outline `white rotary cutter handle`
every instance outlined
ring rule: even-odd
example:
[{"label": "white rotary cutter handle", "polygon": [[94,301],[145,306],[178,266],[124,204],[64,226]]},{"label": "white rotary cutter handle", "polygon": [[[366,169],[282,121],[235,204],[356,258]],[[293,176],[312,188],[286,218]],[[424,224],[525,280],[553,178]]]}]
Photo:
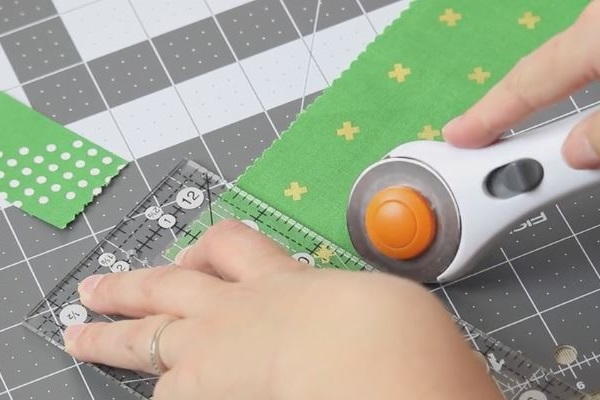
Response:
[{"label": "white rotary cutter handle", "polygon": [[474,150],[459,149],[442,142],[420,141],[404,144],[395,149],[383,160],[371,166],[362,173],[354,184],[349,200],[347,215],[348,230],[354,247],[365,260],[382,270],[424,282],[444,282],[454,280],[468,273],[495,243],[496,239],[509,228],[534,211],[559,198],[600,183],[600,171],[586,171],[571,169],[561,157],[562,144],[570,131],[584,117],[585,112],[534,131],[501,141],[487,148]]}]

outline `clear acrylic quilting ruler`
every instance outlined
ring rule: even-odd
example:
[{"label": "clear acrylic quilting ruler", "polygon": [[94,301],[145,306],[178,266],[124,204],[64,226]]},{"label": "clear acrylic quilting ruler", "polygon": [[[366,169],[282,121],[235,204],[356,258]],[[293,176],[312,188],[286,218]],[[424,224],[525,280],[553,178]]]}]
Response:
[{"label": "clear acrylic quilting ruler", "polygon": [[[335,268],[356,271],[374,269],[363,261],[246,192],[234,186],[229,185],[194,161],[183,160],[143,199],[133,209],[26,317],[25,326],[55,345],[63,348],[62,332],[69,324],[96,321],[114,321],[122,317],[101,315],[88,310],[80,304],[77,291],[78,283],[92,274],[118,272],[172,263],[179,251],[197,240],[213,224],[224,219],[238,219],[279,243],[296,259],[319,268]],[[475,351],[481,354],[498,386],[507,399],[530,400],[547,400],[591,399],[592,397],[565,383],[553,372],[527,360],[526,349],[513,349],[490,337],[467,322],[457,318],[456,321]],[[97,365],[98,371],[116,381],[141,398],[150,399],[157,378],[145,374]]]}]

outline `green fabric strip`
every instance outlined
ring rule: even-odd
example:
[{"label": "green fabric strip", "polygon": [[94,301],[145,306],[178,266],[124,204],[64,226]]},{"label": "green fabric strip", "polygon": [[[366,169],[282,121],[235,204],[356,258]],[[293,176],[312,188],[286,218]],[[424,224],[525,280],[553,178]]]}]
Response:
[{"label": "green fabric strip", "polygon": [[78,135],[13,99],[4,93],[0,93],[0,198],[17,206],[40,219],[60,228],[65,228],[102,189],[125,166],[126,161]]},{"label": "green fabric strip", "polygon": [[457,0],[416,0],[406,12],[380,35],[352,65],[292,126],[239,180],[240,187],[348,250],[353,250],[346,229],[345,213],[347,199],[354,180],[367,167],[381,158],[399,144],[419,139],[440,139],[440,129],[450,119],[462,113],[496,83],[519,59],[574,22],[589,1],[585,0],[514,0],[492,1]]}]

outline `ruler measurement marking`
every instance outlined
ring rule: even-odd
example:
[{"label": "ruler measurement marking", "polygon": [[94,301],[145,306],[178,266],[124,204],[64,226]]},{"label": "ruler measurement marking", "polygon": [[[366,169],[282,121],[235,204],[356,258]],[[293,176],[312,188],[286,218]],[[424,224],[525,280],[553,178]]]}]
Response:
[{"label": "ruler measurement marking", "polygon": [[[176,223],[169,229],[176,241],[156,256],[169,261],[183,246],[196,240],[218,220],[229,218],[253,220],[260,224],[262,232],[285,247],[291,254],[300,251],[315,255],[321,247],[331,250],[331,260],[319,259],[318,267],[336,267],[340,269],[359,269],[374,270],[364,260],[338,246],[240,188],[228,184],[194,162],[183,161],[137,204],[124,220],[119,223],[47,296],[50,311],[40,314],[42,302],[33,309],[38,312],[35,318],[27,319],[23,324],[55,345],[61,346],[60,324],[51,318],[50,313],[78,300],[77,285],[84,278],[103,268],[98,261],[98,257],[103,254],[102,245],[111,247],[127,256],[127,260],[136,260],[144,266],[150,266],[141,259],[148,248],[153,249],[152,241],[156,241],[162,247],[161,241],[169,236],[145,219],[145,209],[155,205],[162,208],[170,207],[168,212],[176,217]],[[493,353],[505,360],[501,373],[494,374],[503,391],[513,391],[523,387],[540,387],[539,381],[547,380],[546,389],[553,398],[567,400],[563,397],[557,397],[554,393],[560,391],[571,394],[580,394],[576,390],[556,379],[557,372],[539,368],[514,351],[461,320],[456,321],[467,332],[469,340],[486,351],[481,354]],[[115,379],[140,398],[147,398],[151,392],[153,380],[133,372],[125,372],[95,366],[102,373]],[[206,192],[207,207],[189,212],[176,204],[173,199],[180,191],[193,185]],[[584,357],[574,368],[594,360],[599,363],[599,357]],[[102,316],[90,313],[91,318],[112,320],[111,316]],[[135,243],[136,254],[131,254],[129,243]],[[222,187],[230,190],[222,194],[215,191]],[[195,212],[188,222],[186,217]]]}]

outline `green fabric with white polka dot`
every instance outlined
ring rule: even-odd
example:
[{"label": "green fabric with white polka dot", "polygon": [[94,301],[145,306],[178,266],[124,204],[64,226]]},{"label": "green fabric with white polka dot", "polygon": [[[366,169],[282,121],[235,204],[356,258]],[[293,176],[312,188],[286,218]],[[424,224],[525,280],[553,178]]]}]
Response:
[{"label": "green fabric with white polka dot", "polygon": [[103,188],[126,165],[126,161],[27,107],[5,94],[0,93],[0,198],[22,209],[30,214],[59,228],[65,228]]}]

